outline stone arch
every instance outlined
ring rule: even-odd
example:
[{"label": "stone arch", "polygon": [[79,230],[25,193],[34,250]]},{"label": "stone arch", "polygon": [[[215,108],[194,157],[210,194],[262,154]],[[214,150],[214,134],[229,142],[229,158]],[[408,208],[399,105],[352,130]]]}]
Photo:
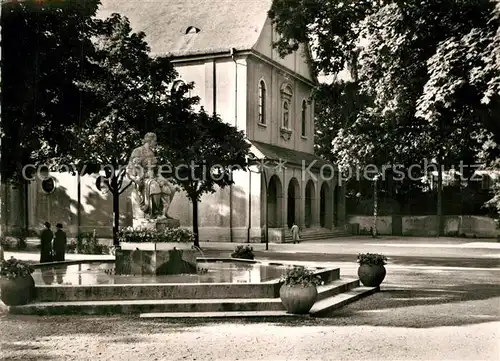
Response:
[{"label": "stone arch", "polygon": [[282,227],[282,185],[280,180],[277,175],[273,175],[269,180],[267,196],[268,228],[277,228]]},{"label": "stone arch", "polygon": [[299,183],[296,178],[292,177],[289,182],[287,192],[287,224],[289,228],[295,223],[297,224],[299,221],[300,191],[300,187]]},{"label": "stone arch", "polygon": [[305,193],[304,216],[304,223],[306,228],[310,228],[312,226],[314,217],[313,216],[315,200],[316,199],[314,182],[311,180],[309,180],[306,185]]},{"label": "stone arch", "polygon": [[280,91],[283,96],[293,97],[293,91],[292,87],[289,83],[285,82],[281,85]]}]

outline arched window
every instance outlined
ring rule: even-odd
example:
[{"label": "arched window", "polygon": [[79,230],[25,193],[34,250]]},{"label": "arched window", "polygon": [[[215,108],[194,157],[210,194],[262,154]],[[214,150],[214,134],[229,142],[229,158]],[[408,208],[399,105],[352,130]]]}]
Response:
[{"label": "arched window", "polygon": [[286,130],[290,130],[290,112],[292,111],[291,106],[291,104],[293,93],[292,89],[290,85],[286,83],[284,83],[281,88],[281,93],[282,115],[282,125],[280,126]]},{"label": "arched window", "polygon": [[289,129],[289,105],[288,101],[284,101],[283,104],[283,127],[287,129]]},{"label": "arched window", "polygon": [[178,80],[174,81],[174,82],[172,86],[172,91],[176,92],[180,90],[181,87],[185,85],[185,83],[181,80]]},{"label": "arched window", "polygon": [[259,87],[258,91],[259,95],[259,123],[262,124],[266,124],[266,86],[263,80],[262,79],[259,83]]},{"label": "arched window", "polygon": [[302,103],[301,123],[301,135],[305,137],[306,135],[306,121],[307,107],[307,103],[304,99]]}]

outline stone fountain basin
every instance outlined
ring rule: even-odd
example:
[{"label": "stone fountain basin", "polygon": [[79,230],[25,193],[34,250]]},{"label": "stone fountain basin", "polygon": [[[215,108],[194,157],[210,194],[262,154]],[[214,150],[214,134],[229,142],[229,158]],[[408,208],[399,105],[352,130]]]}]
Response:
[{"label": "stone fountain basin", "polygon": [[123,250],[133,250],[156,251],[166,251],[175,249],[182,250],[193,250],[191,243],[177,242],[161,242],[157,243],[149,242],[120,242],[120,248]]},{"label": "stone fountain basin", "polygon": [[[263,299],[279,297],[279,291],[281,284],[280,277],[287,266],[278,264],[268,264],[255,261],[228,259],[198,259],[199,268],[203,270],[208,268],[207,272],[198,275],[138,276],[111,275],[106,272],[114,263],[92,262],[85,262],[62,266],[44,266],[37,268],[33,276],[35,280],[37,294],[35,302],[96,301],[129,300],[155,300],[176,299],[180,300],[213,299],[225,298],[232,299],[243,299],[254,298]],[[339,279],[339,269],[319,268],[315,271],[326,281]],[[73,280],[73,284],[68,284],[68,280]]]}]

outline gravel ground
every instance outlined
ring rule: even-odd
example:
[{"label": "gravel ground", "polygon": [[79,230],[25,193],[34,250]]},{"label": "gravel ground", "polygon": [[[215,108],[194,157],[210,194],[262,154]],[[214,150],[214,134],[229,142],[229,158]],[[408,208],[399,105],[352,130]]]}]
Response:
[{"label": "gravel ground", "polygon": [[[9,327],[17,334],[2,343],[3,360],[166,360],[498,360],[499,354],[498,341],[500,322],[484,323],[467,326],[419,329],[367,326],[342,326],[342,319],[336,320],[337,325],[313,325],[309,322],[297,322],[293,324],[247,323],[225,323],[198,325],[177,324],[170,322],[144,322],[138,320],[85,318],[76,323],[74,319],[61,318],[53,319],[25,320],[9,323]],[[2,320],[4,330],[6,321]]]},{"label": "gravel ground", "polygon": [[[489,270],[420,269],[387,266],[388,274],[379,293],[356,302],[332,314],[330,318],[292,320],[288,319],[251,321],[144,320],[130,317],[44,317],[4,315],[0,317],[0,360],[192,360],[500,360],[500,273],[498,268]],[[357,265],[343,265],[341,269],[343,276],[354,276]]]}]

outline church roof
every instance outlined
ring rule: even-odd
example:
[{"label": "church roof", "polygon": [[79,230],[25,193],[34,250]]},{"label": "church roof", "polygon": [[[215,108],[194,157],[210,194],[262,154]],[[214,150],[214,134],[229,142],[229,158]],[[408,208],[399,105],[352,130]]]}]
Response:
[{"label": "church roof", "polygon": [[249,50],[257,43],[267,17],[267,13],[271,7],[272,0],[101,0],[102,4],[98,13],[99,18],[105,18],[116,12],[128,18],[134,31],[142,31],[146,33],[146,39],[154,55],[163,55],[179,57],[184,56],[228,52],[232,48],[239,50]]},{"label": "church roof", "polygon": [[251,140],[252,145],[257,149],[260,154],[256,156],[259,159],[263,159],[277,161],[282,161],[291,164],[308,167],[318,170],[324,167],[325,173],[333,168],[333,164],[324,160],[317,155],[295,150],[257,141]]}]

